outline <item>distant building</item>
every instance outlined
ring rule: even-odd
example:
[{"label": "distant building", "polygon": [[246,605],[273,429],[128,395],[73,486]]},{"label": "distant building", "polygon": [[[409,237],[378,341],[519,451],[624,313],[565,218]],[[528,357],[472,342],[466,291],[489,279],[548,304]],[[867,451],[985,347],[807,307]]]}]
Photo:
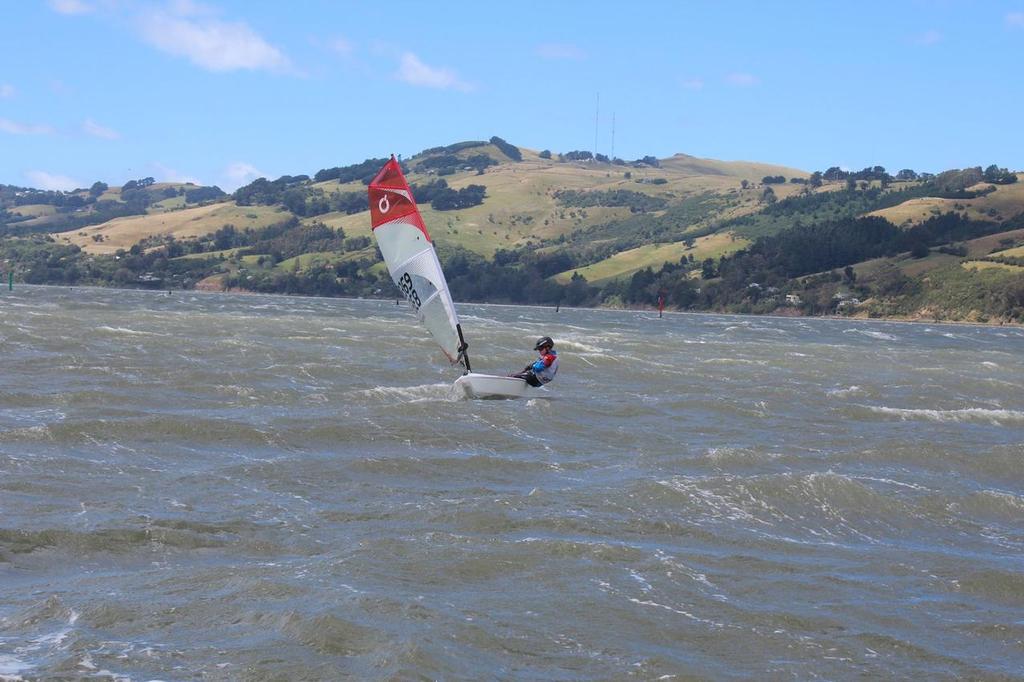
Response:
[{"label": "distant building", "polygon": [[787,305],[797,306],[802,305],[802,300],[800,296],[796,294],[787,294],[785,298]]}]

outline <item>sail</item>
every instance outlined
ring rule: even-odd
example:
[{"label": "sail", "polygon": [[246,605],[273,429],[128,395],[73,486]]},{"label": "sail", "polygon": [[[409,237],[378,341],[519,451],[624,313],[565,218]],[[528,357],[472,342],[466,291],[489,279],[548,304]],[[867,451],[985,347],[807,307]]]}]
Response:
[{"label": "sail", "polygon": [[452,364],[462,361],[458,318],[436,253],[409,187],[396,160],[392,157],[369,184],[369,196],[372,230],[392,278],[415,310],[419,319],[430,332]]}]

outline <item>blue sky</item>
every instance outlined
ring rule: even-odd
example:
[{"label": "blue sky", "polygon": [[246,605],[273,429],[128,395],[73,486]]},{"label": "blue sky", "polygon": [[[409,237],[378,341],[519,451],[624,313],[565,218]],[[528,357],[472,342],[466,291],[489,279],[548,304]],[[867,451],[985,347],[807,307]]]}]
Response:
[{"label": "blue sky", "polygon": [[0,10],[0,183],[59,189],[144,177],[218,185],[229,191],[259,176],[314,174],[318,169],[497,135],[518,146],[562,152],[581,149],[630,159],[679,153],[718,159],[772,162],[811,171],[837,165],[854,170],[870,165],[930,171],[992,163],[1024,170],[1024,136],[1019,122],[1024,100],[1024,0],[981,2],[906,0],[902,2],[513,2],[265,2],[222,0],[43,0],[5,3]]}]

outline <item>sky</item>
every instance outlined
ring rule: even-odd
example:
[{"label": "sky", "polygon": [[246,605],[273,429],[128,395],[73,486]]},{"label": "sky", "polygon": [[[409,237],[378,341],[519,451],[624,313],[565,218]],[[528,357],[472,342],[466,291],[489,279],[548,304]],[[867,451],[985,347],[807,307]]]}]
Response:
[{"label": "sky", "polygon": [[1024,1],[905,0],[850,2],[601,1],[433,2],[166,0],[8,0],[0,5],[0,183],[65,191],[101,180],[113,185],[139,178],[217,185],[228,192],[259,177],[308,174],[331,167],[497,135],[520,147],[557,152],[585,150],[628,159],[682,153],[705,158],[773,163],[807,171],[871,166],[932,172],[993,163],[1015,170],[1024,170]]}]

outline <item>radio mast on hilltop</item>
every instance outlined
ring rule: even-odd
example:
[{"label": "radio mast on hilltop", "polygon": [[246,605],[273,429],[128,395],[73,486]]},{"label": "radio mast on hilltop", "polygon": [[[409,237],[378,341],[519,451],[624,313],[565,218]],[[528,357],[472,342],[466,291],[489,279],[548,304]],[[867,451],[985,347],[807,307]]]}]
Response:
[{"label": "radio mast on hilltop", "polygon": [[597,96],[597,101],[595,111],[595,140],[593,153],[596,160],[597,153],[598,143],[598,134],[599,114],[600,98],[600,94],[598,91]]}]

